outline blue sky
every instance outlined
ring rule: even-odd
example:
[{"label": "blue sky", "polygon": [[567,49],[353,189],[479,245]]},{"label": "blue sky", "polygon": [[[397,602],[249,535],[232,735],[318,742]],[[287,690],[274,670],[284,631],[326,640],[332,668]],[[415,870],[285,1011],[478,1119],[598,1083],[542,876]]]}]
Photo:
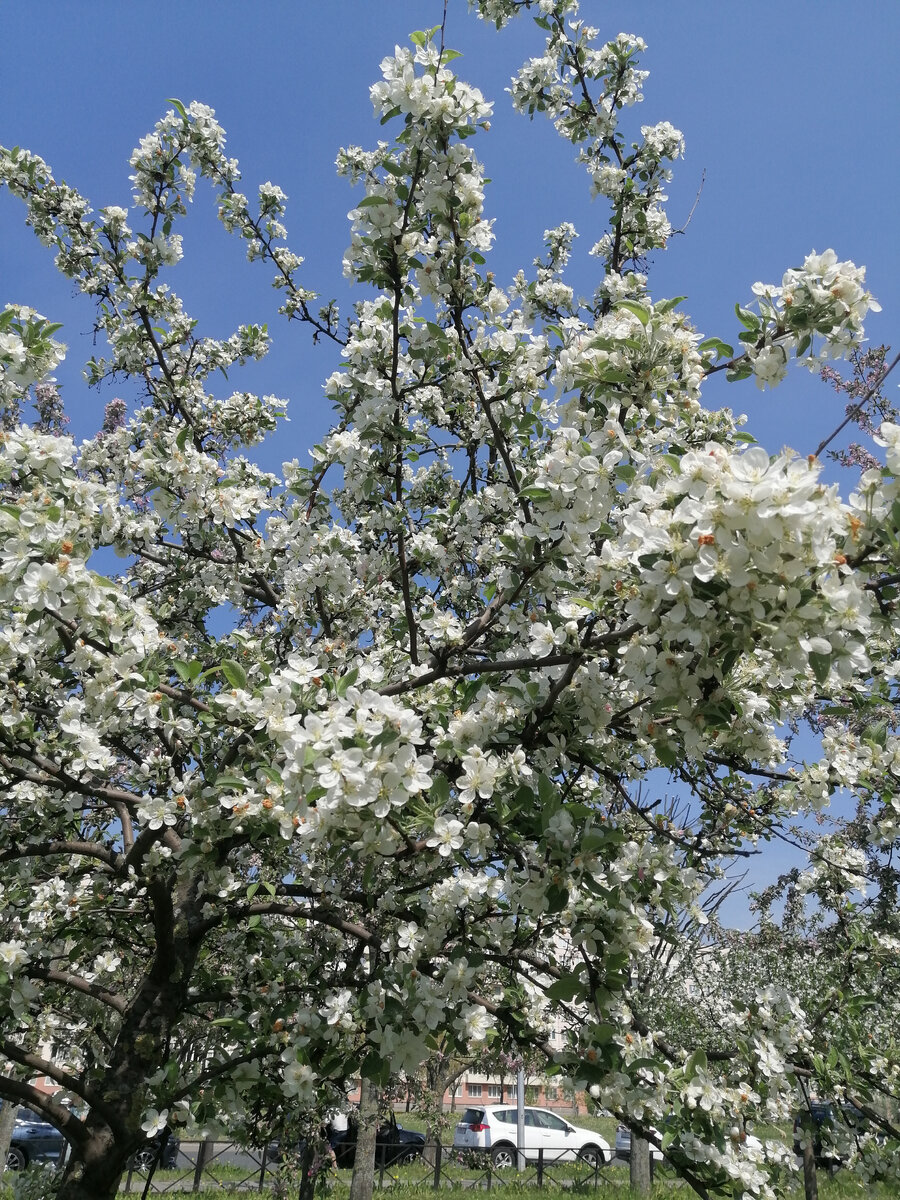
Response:
[{"label": "blue sky", "polygon": [[[869,285],[885,309],[868,323],[873,341],[891,341],[900,305],[896,48],[900,41],[900,5],[882,0],[793,0],[789,4],[759,0],[751,6],[701,0],[679,3],[583,0],[582,15],[610,36],[627,29],[648,41],[646,101],[628,114],[635,124],[669,120],[685,132],[687,151],[670,189],[669,213],[676,228],[688,217],[704,172],[706,181],[689,229],[654,264],[650,281],[656,296],[687,294],[686,308],[704,333],[735,339],[734,302],[748,300],[755,279],[778,281],[784,268],[827,246],[869,268]],[[332,169],[336,150],[349,141],[369,145],[387,133],[373,121],[367,93],[381,58],[412,31],[439,22],[443,0],[260,0],[91,0],[90,5],[54,0],[0,1],[4,41],[0,142],[28,146],[96,205],[129,202],[128,155],[174,97],[211,103],[228,133],[229,152],[241,160],[247,189],[269,178],[289,194],[288,223],[292,248],[307,258],[303,281],[326,297],[346,298],[340,267],[353,195]],[[543,229],[571,219],[580,231],[577,280],[587,294],[595,282],[587,250],[606,223],[603,207],[588,198],[586,176],[572,163],[572,151],[541,118],[531,122],[513,113],[504,89],[520,61],[542,50],[541,32],[525,17],[499,34],[470,15],[464,0],[449,0],[447,43],[463,52],[456,68],[496,103],[492,131],[475,139],[490,178],[487,213],[496,218],[497,244],[490,265],[501,282],[540,251]],[[292,424],[278,446],[300,456],[329,423],[320,388],[335,362],[327,347],[312,348],[304,331],[277,320],[266,268],[245,264],[239,246],[215,225],[210,194],[200,193],[185,233],[186,261],[171,277],[205,334],[227,334],[240,321],[270,319],[277,341],[271,359],[240,385],[290,396]],[[60,374],[77,432],[93,432],[111,392],[87,393],[78,378],[90,350],[90,305],[55,277],[49,254],[23,229],[21,206],[6,194],[0,196],[0,299],[27,302],[64,324],[71,357]],[[838,422],[838,400],[801,371],[776,393],[760,394],[750,381],[731,389],[717,378],[707,397],[750,414],[751,428],[768,448],[810,449]]]},{"label": "blue sky", "polygon": [[[582,16],[611,38],[623,30],[645,37],[646,100],[625,117],[633,126],[667,119],[686,133],[686,157],[677,164],[668,211],[675,227],[684,224],[706,177],[690,226],[651,267],[654,297],[682,295],[699,329],[732,342],[737,336],[734,301],[748,302],[754,280],[778,281],[784,269],[827,247],[868,267],[868,284],[885,309],[868,320],[871,342],[896,342],[900,304],[896,50],[900,40],[900,5],[890,0],[758,0],[750,6],[714,0],[582,0]],[[389,134],[374,121],[367,91],[382,58],[413,31],[440,22],[443,0],[92,0],[84,5],[65,0],[0,0],[4,47],[0,142],[31,148],[97,206],[129,203],[130,151],[166,109],[167,96],[214,106],[251,194],[264,179],[280,184],[290,197],[287,218],[291,248],[307,258],[300,280],[327,298],[349,301],[340,271],[353,195],[332,168],[339,145],[370,145]],[[496,102],[491,132],[474,140],[490,178],[486,214],[496,219],[497,244],[489,264],[501,284],[541,251],[542,230],[569,219],[580,229],[574,282],[587,295],[596,283],[587,251],[605,227],[606,210],[589,199],[586,177],[548,123],[515,115],[503,90],[521,61],[542,51],[542,33],[525,17],[499,35],[468,12],[465,0],[449,0],[447,43],[462,52],[455,69]],[[334,351],[278,317],[268,268],[245,263],[241,246],[217,226],[211,194],[201,189],[184,230],[185,260],[170,277],[203,334],[226,337],[240,321],[268,321],[276,340],[271,356],[229,385],[287,396],[291,422],[265,452],[270,467],[305,452],[330,423],[320,384],[338,363]],[[90,304],[55,274],[51,257],[24,227],[22,205],[0,192],[0,302],[25,302],[63,324],[70,357],[58,372],[76,435],[95,432],[114,387],[91,393],[80,381],[80,369],[92,352]],[[707,401],[749,413],[749,428],[768,449],[811,450],[842,418],[840,399],[806,372],[797,370],[775,394],[711,380]]]}]

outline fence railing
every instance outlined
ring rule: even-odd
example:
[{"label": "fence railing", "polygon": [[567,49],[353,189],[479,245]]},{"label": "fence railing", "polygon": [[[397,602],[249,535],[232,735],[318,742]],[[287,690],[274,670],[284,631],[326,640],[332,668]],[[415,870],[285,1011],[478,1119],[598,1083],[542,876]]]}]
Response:
[{"label": "fence railing", "polygon": [[[612,1150],[598,1158],[579,1158],[570,1151],[527,1150],[521,1158],[513,1145],[511,1154],[499,1155],[496,1163],[488,1152],[465,1150],[436,1143],[423,1148],[406,1142],[379,1142],[376,1150],[375,1173],[376,1186],[382,1188],[403,1184],[437,1189],[450,1184],[487,1189],[515,1178],[517,1183],[539,1188],[563,1182],[565,1186],[597,1187],[613,1158]],[[164,1169],[156,1165],[148,1182],[147,1172],[131,1168],[122,1183],[123,1192],[141,1194],[146,1187],[151,1194],[200,1192],[212,1187],[261,1192],[273,1184],[279,1173],[292,1170],[294,1165],[267,1149],[253,1150],[231,1143],[206,1141],[180,1144],[174,1165]],[[346,1150],[338,1161],[321,1156],[314,1168],[338,1178],[338,1172],[348,1177],[354,1155]]]}]

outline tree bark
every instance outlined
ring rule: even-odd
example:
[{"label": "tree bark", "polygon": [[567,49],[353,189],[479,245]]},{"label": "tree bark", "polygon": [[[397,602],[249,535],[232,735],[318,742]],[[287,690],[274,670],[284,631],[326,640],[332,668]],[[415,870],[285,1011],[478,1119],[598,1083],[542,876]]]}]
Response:
[{"label": "tree bark", "polygon": [[17,1108],[16,1104],[10,1101],[5,1101],[0,1108],[0,1177],[2,1177],[6,1166],[6,1162],[16,1118]]},{"label": "tree bark", "polygon": [[629,1169],[631,1190],[637,1195],[648,1196],[651,1191],[651,1174],[650,1145],[649,1140],[639,1137],[632,1131]]},{"label": "tree bark", "polygon": [[[430,1070],[426,1066],[426,1078],[428,1093],[425,1102],[426,1119],[425,1142],[422,1153],[422,1160],[430,1166],[435,1165],[438,1144],[441,1142],[446,1128],[443,1109],[443,1097],[448,1088],[453,1089],[466,1068],[465,1064],[458,1064],[446,1072],[438,1069]],[[451,1098],[451,1111],[453,1111],[453,1102]]]},{"label": "tree bark", "polygon": [[361,1078],[356,1147],[353,1172],[350,1188],[349,1200],[372,1200],[374,1188],[376,1141],[378,1125],[380,1095],[379,1090],[369,1079]]},{"label": "tree bark", "polygon": [[805,1200],[818,1200],[817,1174],[812,1132],[807,1131],[804,1141],[803,1152],[803,1168]]},{"label": "tree bark", "polygon": [[114,1152],[94,1155],[86,1154],[83,1160],[70,1162],[57,1193],[57,1200],[116,1200],[118,1187],[126,1166]]}]

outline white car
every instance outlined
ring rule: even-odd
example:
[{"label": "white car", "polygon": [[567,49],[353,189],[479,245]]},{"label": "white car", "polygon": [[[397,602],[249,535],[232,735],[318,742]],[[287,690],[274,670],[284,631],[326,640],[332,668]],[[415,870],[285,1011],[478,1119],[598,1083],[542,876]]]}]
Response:
[{"label": "white car", "polygon": [[[544,1162],[549,1166],[555,1162],[579,1160],[593,1167],[601,1167],[612,1161],[612,1154],[608,1143],[594,1131],[572,1125],[551,1110],[526,1106],[524,1110],[525,1123],[523,1152],[526,1160],[538,1160],[539,1151],[544,1150]],[[453,1144],[455,1149],[465,1149],[489,1153],[493,1164],[499,1168],[517,1166],[517,1108],[506,1104],[467,1108],[456,1127]]]}]

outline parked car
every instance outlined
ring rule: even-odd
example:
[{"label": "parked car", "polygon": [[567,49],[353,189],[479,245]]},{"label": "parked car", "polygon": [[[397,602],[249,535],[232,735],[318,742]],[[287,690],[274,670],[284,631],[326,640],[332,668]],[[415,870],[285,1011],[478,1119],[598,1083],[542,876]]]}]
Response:
[{"label": "parked car", "polygon": [[135,1170],[143,1172],[149,1170],[158,1157],[157,1169],[172,1169],[176,1167],[180,1146],[180,1140],[171,1134],[163,1144],[162,1135],[157,1135],[134,1153],[130,1161],[130,1167]]},{"label": "parked car", "polygon": [[56,1127],[49,1123],[39,1114],[25,1107],[19,1107],[6,1160],[6,1168],[11,1171],[23,1170],[33,1163],[58,1163],[63,1156],[66,1144],[64,1137]]},{"label": "parked car", "polygon": [[[622,1161],[630,1161],[632,1133],[628,1126],[620,1124],[617,1128],[615,1138],[615,1156]],[[650,1151],[652,1159],[656,1161],[661,1161],[663,1157],[662,1151],[651,1142]],[[651,1132],[660,1141],[662,1136],[657,1129],[651,1127]]]},{"label": "parked car", "polygon": [[809,1106],[796,1112],[793,1124],[793,1148],[796,1155],[803,1155],[803,1136],[805,1131],[811,1129],[813,1137],[813,1148],[816,1164],[825,1167],[835,1167],[841,1165],[843,1158],[829,1146],[829,1134],[842,1124],[853,1135],[864,1132],[868,1124],[864,1115],[855,1105],[848,1103],[839,1104],[825,1100],[812,1100]]},{"label": "parked car", "polygon": [[[532,1161],[537,1159],[539,1150],[544,1149],[546,1162],[579,1160],[596,1167],[602,1167],[612,1160],[612,1152],[607,1142],[594,1131],[572,1125],[551,1110],[526,1106],[524,1110],[525,1123],[523,1151],[525,1158]],[[483,1152],[489,1154],[494,1165],[501,1168],[515,1166],[517,1162],[517,1108],[500,1105],[467,1108],[456,1127],[453,1148]]]},{"label": "parked car", "polygon": [[[22,1170],[34,1163],[58,1164],[63,1160],[66,1146],[65,1138],[59,1130],[39,1114],[25,1107],[19,1107],[6,1162],[7,1169],[13,1171]],[[161,1137],[157,1136],[134,1153],[129,1166],[138,1171],[148,1170],[159,1154],[162,1143]],[[162,1150],[159,1167],[168,1169],[176,1165],[180,1144],[177,1138],[169,1137]]]},{"label": "parked car", "polygon": [[[391,1118],[378,1127],[376,1138],[376,1165],[383,1166],[412,1162],[421,1157],[426,1140],[422,1133],[407,1129],[398,1124],[392,1114]],[[335,1154],[337,1167],[352,1167],[355,1161],[357,1134],[357,1124],[351,1119],[345,1130],[333,1130],[329,1135],[329,1141]]]},{"label": "parked car", "polygon": [[[424,1134],[406,1129],[393,1118],[380,1125],[377,1131],[375,1161],[377,1166],[385,1166],[411,1162],[421,1157],[425,1142]],[[352,1118],[344,1129],[328,1128],[327,1135],[329,1144],[334,1152],[336,1166],[341,1167],[354,1167],[357,1139],[357,1124]],[[267,1161],[280,1164],[285,1157],[281,1142],[273,1139],[268,1145],[266,1153]],[[293,1144],[293,1153],[300,1156],[304,1154],[307,1144],[305,1140]]]}]

